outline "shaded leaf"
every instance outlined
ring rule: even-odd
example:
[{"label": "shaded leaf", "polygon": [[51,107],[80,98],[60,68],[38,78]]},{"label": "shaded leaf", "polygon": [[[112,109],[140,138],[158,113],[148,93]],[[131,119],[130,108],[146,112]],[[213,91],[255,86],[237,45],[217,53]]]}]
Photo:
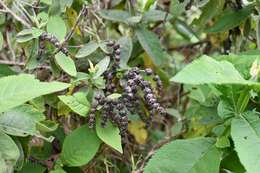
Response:
[{"label": "shaded leaf", "polygon": [[42,95],[44,95],[63,90],[69,87],[69,84],[58,82],[53,82],[49,83],[45,82],[40,82],[39,80],[35,79],[33,75],[23,74],[21,74],[16,76],[16,75],[4,77],[0,78],[0,86],[1,90],[0,95],[0,112],[3,112],[20,105],[26,102]]},{"label": "shaded leaf", "polygon": [[16,107],[8,111],[1,114],[0,115],[0,129],[6,133],[11,135],[18,136],[36,135],[40,134],[36,128],[36,124],[41,121],[45,119],[45,118],[44,114],[43,114],[31,106],[29,105],[21,105],[23,106]]},{"label": "shaded leaf", "polygon": [[136,34],[140,43],[141,44],[143,48],[152,59],[153,61],[156,65],[160,65],[167,62],[166,60],[167,60],[162,48],[159,40],[156,35],[152,32],[147,30],[148,29],[142,28],[140,28],[136,30]]},{"label": "shaded leaf", "polygon": [[253,6],[248,6],[238,10],[234,11],[230,10],[224,12],[221,16],[216,22],[213,26],[206,30],[208,32],[221,32],[226,31],[238,26],[244,21],[248,18],[251,13],[253,9]]},{"label": "shaded leaf", "polygon": [[101,141],[98,137],[95,132],[90,129],[85,125],[79,128],[78,128],[72,132],[65,138],[62,149],[61,158],[63,163],[69,166],[81,166],[89,162],[94,156],[98,150],[101,143]]},{"label": "shaded leaf", "polygon": [[127,64],[130,58],[132,53],[133,47],[132,39],[130,37],[124,36],[125,37],[121,37],[118,41],[118,44],[120,44],[120,67],[125,68],[127,67]]},{"label": "shaded leaf", "polygon": [[145,123],[141,121],[131,121],[128,126],[128,128],[129,132],[133,135],[136,141],[140,144],[145,144],[148,136],[148,133],[146,129],[145,128]]}]

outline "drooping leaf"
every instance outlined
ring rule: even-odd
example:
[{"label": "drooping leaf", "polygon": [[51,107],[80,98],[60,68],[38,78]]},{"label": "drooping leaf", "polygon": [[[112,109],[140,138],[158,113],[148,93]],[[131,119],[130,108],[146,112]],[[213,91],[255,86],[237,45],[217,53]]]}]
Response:
[{"label": "drooping leaf", "polygon": [[241,162],[244,166],[248,173],[255,173],[260,171],[260,120],[259,115],[254,112],[247,112],[234,119],[233,119],[231,127],[231,135],[235,145],[235,149],[238,154],[239,158]]},{"label": "drooping leaf", "polygon": [[64,53],[59,53],[55,56],[55,60],[58,66],[64,71],[68,74],[74,77],[78,74],[77,73],[76,67],[74,62],[70,57],[63,54]]},{"label": "drooping leaf", "polygon": [[118,10],[100,10],[99,13],[99,15],[103,18],[107,20],[110,20],[115,22],[119,22],[126,23],[127,25],[127,21],[126,19],[132,16],[126,11]]},{"label": "drooping leaf", "polygon": [[78,128],[72,132],[67,136],[66,137],[63,144],[61,156],[62,161],[65,165],[72,166],[81,166],[89,162],[94,156],[98,150],[101,143],[101,141],[98,137],[95,132],[90,129],[85,125],[79,128]]},{"label": "drooping leaf", "polygon": [[51,16],[48,21],[47,26],[47,31],[57,37],[59,41],[62,41],[63,40],[65,36],[67,31],[66,26],[63,19],[58,15],[54,15],[56,16]]},{"label": "drooping leaf", "polygon": [[140,28],[136,30],[136,34],[140,43],[141,44],[143,48],[151,58],[156,65],[160,65],[167,62],[167,61],[165,53],[162,48],[159,40],[155,34],[148,30],[144,28]]},{"label": "drooping leaf", "polygon": [[253,9],[253,6],[248,6],[236,11],[231,10],[225,11],[221,16],[216,22],[213,26],[206,30],[208,32],[221,32],[226,31],[238,26],[244,21],[248,18],[251,13]]},{"label": "drooping leaf", "polygon": [[37,129],[42,132],[50,132],[55,131],[58,127],[59,126],[56,122],[49,120],[43,120],[45,121],[38,122],[37,125]]},{"label": "drooping leaf", "polygon": [[99,117],[96,124],[96,131],[99,138],[108,145],[115,149],[121,153],[123,153],[122,147],[121,144],[121,137],[119,133],[120,132],[118,128],[119,127],[112,126],[114,125],[110,122],[108,122],[106,127],[101,127],[101,120]]},{"label": "drooping leaf", "polygon": [[73,95],[72,96],[68,95],[59,96],[59,99],[65,104],[73,111],[78,114],[84,117],[86,117],[88,112],[90,108],[90,105],[88,100],[87,99],[86,94],[85,94],[82,92],[78,92]]},{"label": "drooping leaf", "polygon": [[219,151],[217,149],[214,144],[214,140],[211,138],[193,138],[195,139],[176,140],[160,148],[150,160],[145,168],[144,173],[210,173],[219,173],[219,169],[221,156]]},{"label": "drooping leaf", "polygon": [[0,172],[2,173],[6,173],[13,172],[13,167],[15,166],[20,154],[19,150],[17,146],[13,140],[12,139],[12,138],[7,135],[0,130],[0,166]]},{"label": "drooping leaf", "polygon": [[176,82],[188,84],[198,85],[203,84],[230,84],[249,85],[258,85],[258,83],[245,80],[239,73],[232,64],[226,61],[217,61],[212,58],[205,55],[200,58],[194,61],[188,65],[175,76],[169,80]]},{"label": "drooping leaf", "polygon": [[96,51],[96,50],[99,46],[99,44],[95,42],[92,41],[86,44],[81,48],[79,50],[75,56],[77,58],[83,58],[89,55],[95,51]]},{"label": "drooping leaf", "polygon": [[36,124],[41,121],[45,119],[45,118],[44,114],[43,114],[31,106],[29,105],[21,105],[23,106],[16,107],[8,111],[1,114],[0,115],[0,129],[6,133],[11,135],[18,136],[36,135],[40,134],[36,128]]},{"label": "drooping leaf", "polygon": [[120,44],[120,51],[121,49],[120,56],[120,65],[122,68],[126,68],[127,66],[127,64],[130,58],[132,53],[133,47],[132,39],[130,37],[124,36],[125,37],[121,37],[118,41],[118,44]]},{"label": "drooping leaf", "polygon": [[16,75],[4,77],[0,78],[0,89],[1,87],[0,96],[0,112],[4,112],[12,108],[20,105],[30,100],[40,96],[63,90],[69,87],[69,84],[58,82],[53,82],[49,83],[45,82],[40,82],[39,80],[35,79],[33,75],[23,74],[21,74],[16,76]]}]

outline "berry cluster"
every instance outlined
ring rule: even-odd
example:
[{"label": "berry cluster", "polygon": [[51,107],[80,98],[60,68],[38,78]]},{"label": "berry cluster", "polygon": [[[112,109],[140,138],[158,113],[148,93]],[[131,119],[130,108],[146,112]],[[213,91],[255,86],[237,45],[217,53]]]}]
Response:
[{"label": "berry cluster", "polygon": [[[60,48],[61,44],[57,38],[53,35],[49,33],[45,32],[44,33],[43,32],[39,38],[39,48],[38,55],[40,56],[44,53],[45,45],[45,41],[48,41],[49,42],[57,48]],[[67,57],[69,53],[67,48],[63,47],[62,47],[60,51],[66,55]]]},{"label": "berry cluster", "polygon": [[[105,127],[109,119],[113,123],[119,127],[121,136],[124,137],[126,133],[128,126],[128,114],[138,114],[141,119],[145,121],[149,126],[153,117],[156,113],[161,114],[165,114],[165,110],[159,103],[157,99],[157,95],[160,95],[162,90],[162,82],[159,76],[154,74],[153,70],[149,68],[142,70],[136,67],[126,70],[121,79],[118,79],[117,74],[120,62],[120,45],[110,40],[106,45],[113,50],[108,55],[113,61],[111,67],[104,73],[104,77],[106,80],[106,86],[104,91],[104,95],[98,94],[95,97],[90,113],[88,117],[88,124],[90,128],[93,128],[95,124],[95,114],[98,110],[98,107],[101,114],[101,126]],[[113,99],[106,97],[113,93],[121,93],[121,98]],[[142,109],[142,105],[148,108],[149,113],[149,117]],[[145,80],[143,76],[153,79],[153,83],[147,80]],[[153,88],[153,84],[157,86]]]}]

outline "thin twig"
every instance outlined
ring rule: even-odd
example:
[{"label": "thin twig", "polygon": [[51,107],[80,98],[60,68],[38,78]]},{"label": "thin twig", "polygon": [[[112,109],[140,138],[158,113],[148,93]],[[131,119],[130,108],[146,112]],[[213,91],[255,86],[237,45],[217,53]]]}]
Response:
[{"label": "thin twig", "polygon": [[0,0],[0,4],[7,12],[8,13],[13,16],[16,20],[20,21],[23,25],[29,28],[31,28],[30,24],[29,24],[21,18],[18,16],[11,10],[6,6],[2,0]]},{"label": "thin twig", "polygon": [[[22,62],[10,61],[4,60],[0,60],[0,64],[8,65],[15,66],[19,66],[23,67],[26,66],[26,63]],[[38,65],[36,68],[50,69],[51,68],[47,65]]]},{"label": "thin twig", "polygon": [[83,7],[80,12],[77,18],[75,23],[74,24],[74,25],[71,30],[65,37],[64,41],[60,44],[59,48],[54,52],[54,55],[58,53],[66,43],[66,42],[70,40],[70,39],[73,35],[75,31],[81,20],[82,16],[86,14],[87,13],[86,9],[87,10],[86,6],[83,6]]}]

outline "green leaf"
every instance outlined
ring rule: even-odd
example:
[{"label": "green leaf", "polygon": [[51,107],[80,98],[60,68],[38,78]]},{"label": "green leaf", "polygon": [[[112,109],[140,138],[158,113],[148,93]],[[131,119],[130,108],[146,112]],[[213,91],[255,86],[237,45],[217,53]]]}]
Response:
[{"label": "green leaf", "polygon": [[130,37],[124,36],[125,37],[121,37],[118,41],[119,46],[120,44],[120,51],[121,49],[120,56],[120,67],[125,68],[127,67],[127,64],[130,58],[132,53],[133,47],[132,39]]},{"label": "green leaf", "polygon": [[185,10],[185,8],[188,4],[190,1],[191,0],[183,0],[183,2],[182,2],[178,0],[171,0],[170,11],[170,12],[175,18],[182,14]]},{"label": "green leaf", "polygon": [[42,132],[50,132],[55,131],[58,127],[59,126],[56,122],[49,120],[43,120],[45,121],[38,122],[37,125],[37,129]]},{"label": "green leaf", "polygon": [[78,92],[73,95],[74,96],[67,95],[59,96],[59,99],[65,104],[74,112],[84,117],[86,117],[88,112],[89,112],[90,106],[89,101],[87,99],[86,94],[85,94],[82,92]]},{"label": "green leaf", "polygon": [[128,12],[120,10],[100,10],[99,13],[99,15],[103,18],[107,20],[110,20],[115,22],[119,22],[126,23],[127,25],[127,21],[126,19],[131,17],[131,16]]},{"label": "green leaf", "polygon": [[178,74],[169,80],[180,83],[191,84],[195,85],[206,84],[229,84],[250,85],[259,85],[258,83],[250,81],[244,79],[230,62],[224,61],[217,61],[212,58],[205,55],[200,58],[194,61],[188,65],[178,73],[176,73]]},{"label": "green leaf", "polygon": [[74,77],[77,75],[76,67],[74,61],[68,56],[67,56],[60,52],[61,53],[59,53],[55,56],[55,60],[58,66],[65,72],[70,75]]},{"label": "green leaf", "polygon": [[120,132],[118,128],[118,127],[113,126],[113,125],[110,121],[108,122],[106,127],[101,127],[101,118],[98,118],[97,120],[96,127],[96,131],[99,138],[108,145],[115,149],[121,153],[123,153],[122,147],[121,144],[121,139]]},{"label": "green leaf", "polygon": [[8,65],[0,64],[0,77],[8,76],[11,75],[15,75],[16,73],[10,69]]},{"label": "green leaf", "polygon": [[50,33],[57,37],[59,41],[62,41],[66,35],[67,30],[66,27],[65,23],[61,17],[57,15],[53,16],[51,16],[48,21],[47,25],[47,29],[48,33]]},{"label": "green leaf", "polygon": [[206,32],[221,32],[229,30],[238,26],[249,17],[249,16],[253,10],[253,6],[248,6],[236,11],[231,10],[225,11],[216,22],[213,26],[206,30]]},{"label": "green leaf", "polygon": [[150,10],[146,12],[143,15],[142,21],[143,20],[145,22],[152,22],[165,21],[163,20],[167,21],[171,19],[172,17],[172,15],[171,14],[167,14],[165,11],[157,10]]},{"label": "green leaf", "polygon": [[193,138],[195,139],[176,140],[166,145],[159,149],[156,153],[150,160],[145,168],[144,173],[219,173],[219,169],[221,156],[219,151],[217,149],[214,144],[214,140],[210,138]]},{"label": "green leaf", "polygon": [[107,69],[109,65],[110,61],[110,56],[109,58],[108,56],[104,58],[95,65],[95,69],[97,69],[97,71],[95,73],[93,77],[95,79],[101,76]]},{"label": "green leaf", "polygon": [[12,172],[14,166],[15,166],[20,154],[19,149],[15,143],[12,139],[12,138],[5,134],[0,130],[0,166],[0,172],[3,173],[7,173]]},{"label": "green leaf", "polygon": [[59,168],[60,169],[56,169],[49,172],[51,173],[66,173],[63,169]]},{"label": "green leaf", "polygon": [[16,37],[17,37],[16,40],[16,41],[20,43],[25,42],[26,42],[35,38],[38,38],[43,32],[44,31],[37,28],[32,28],[30,29],[25,29],[18,33]]},{"label": "green leaf", "polygon": [[218,114],[222,119],[226,119],[231,117],[235,115],[235,112],[234,107],[231,106],[233,105],[226,100],[221,100],[218,105],[217,110]]},{"label": "green leaf", "polygon": [[18,172],[21,173],[43,173],[45,172],[46,168],[38,164],[32,163],[30,162],[26,162],[21,171]]},{"label": "green leaf", "polygon": [[259,115],[254,112],[247,112],[234,119],[233,119],[231,127],[231,135],[235,145],[235,150],[237,151],[239,158],[241,162],[244,166],[248,173],[255,173],[260,172],[260,122]]},{"label": "green leaf", "polygon": [[159,40],[156,35],[152,32],[142,27],[136,30],[136,34],[140,43],[141,44],[143,48],[152,59],[153,61],[156,65],[160,65],[167,62],[166,58],[165,53],[164,53]]},{"label": "green leaf", "polygon": [[1,130],[8,134],[16,136],[17,136],[38,135],[39,133],[37,129],[36,128],[36,124],[41,121],[45,119],[45,118],[44,114],[43,114],[34,108],[30,105],[21,105],[23,106],[16,107],[8,111],[1,114],[0,115],[0,130]]},{"label": "green leaf", "polygon": [[93,41],[90,42],[86,44],[81,48],[79,50],[75,56],[77,58],[83,58],[87,56],[96,51],[99,46],[99,44]]},{"label": "green leaf", "polygon": [[35,79],[33,75],[23,74],[21,74],[16,76],[16,75],[4,77],[0,78],[0,86],[1,90],[0,95],[0,112],[4,112],[12,108],[20,105],[39,96],[48,94],[63,90],[69,87],[70,85],[65,83],[57,82],[53,82],[49,83],[45,82],[40,82],[39,80]]},{"label": "green leaf", "polygon": [[62,149],[61,158],[64,164],[68,165],[69,166],[81,166],[89,162],[95,155],[98,150],[101,143],[101,141],[98,137],[95,132],[90,129],[85,125],[79,128],[78,128],[72,132],[65,138]]},{"label": "green leaf", "polygon": [[202,14],[201,14],[199,19],[195,19],[193,23],[193,24],[198,25],[204,28],[205,26],[206,28],[206,23],[221,12],[222,12],[223,7],[225,2],[224,0],[211,0],[204,6],[203,6],[202,10]]}]

